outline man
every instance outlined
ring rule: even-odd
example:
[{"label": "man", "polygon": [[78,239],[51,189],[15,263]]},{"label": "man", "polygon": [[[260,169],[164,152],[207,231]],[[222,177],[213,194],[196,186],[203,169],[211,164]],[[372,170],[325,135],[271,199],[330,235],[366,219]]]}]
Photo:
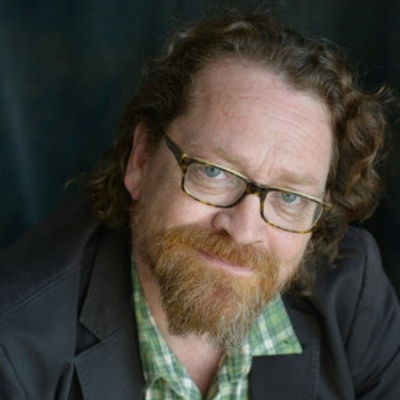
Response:
[{"label": "man", "polygon": [[396,296],[381,268],[379,253],[371,236],[359,228],[348,228],[349,222],[367,218],[376,206],[381,183],[375,169],[380,157],[386,125],[381,102],[384,92],[373,94],[362,91],[332,45],[324,41],[304,38],[282,28],[266,15],[230,13],[213,20],[205,20],[176,35],[165,54],[151,66],[142,85],[123,115],[113,147],[89,181],[89,195],[74,199],[1,255],[0,326],[0,399],[325,399],[398,399],[400,395],[400,315]]}]

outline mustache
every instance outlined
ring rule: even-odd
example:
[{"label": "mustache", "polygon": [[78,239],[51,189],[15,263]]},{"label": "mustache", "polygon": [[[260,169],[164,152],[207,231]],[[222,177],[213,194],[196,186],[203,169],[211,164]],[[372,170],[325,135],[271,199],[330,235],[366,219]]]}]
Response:
[{"label": "mustache", "polygon": [[[209,229],[188,225],[171,228],[166,232],[158,233],[152,237],[152,242],[157,245],[153,247],[158,249],[167,247],[179,252],[179,248],[186,251],[190,249],[194,251],[204,252],[214,257],[239,266],[257,271],[262,270],[266,263],[274,263],[274,259],[266,249],[250,244],[236,244],[227,232],[216,232]],[[164,243],[167,239],[168,243]]]}]

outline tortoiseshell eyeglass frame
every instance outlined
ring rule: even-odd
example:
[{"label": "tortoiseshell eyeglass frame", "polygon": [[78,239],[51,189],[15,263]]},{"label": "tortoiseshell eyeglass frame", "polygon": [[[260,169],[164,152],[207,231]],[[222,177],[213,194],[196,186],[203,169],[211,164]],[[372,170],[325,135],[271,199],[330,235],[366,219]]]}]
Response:
[{"label": "tortoiseshell eyeglass frame", "polygon": [[[181,187],[182,191],[195,200],[207,205],[220,208],[229,208],[234,206],[240,202],[246,195],[253,194],[259,197],[260,201],[260,213],[263,220],[270,225],[274,227],[288,232],[304,234],[311,232],[317,225],[320,220],[323,213],[332,209],[332,204],[325,202],[318,198],[296,191],[282,187],[261,185],[257,184],[238,172],[203,159],[189,156],[164,132],[162,132],[166,144],[168,148],[173,154],[181,169],[183,174],[181,182]],[[201,198],[197,197],[187,190],[185,183],[187,172],[191,164],[198,163],[211,167],[214,167],[231,174],[245,182],[246,186],[242,194],[231,203],[227,205],[221,205],[209,202]],[[275,191],[287,194],[293,194],[316,203],[320,208],[319,214],[315,218],[315,220],[310,228],[303,230],[297,230],[288,228],[275,224],[267,219],[264,214],[264,201],[267,195],[270,191]]]}]

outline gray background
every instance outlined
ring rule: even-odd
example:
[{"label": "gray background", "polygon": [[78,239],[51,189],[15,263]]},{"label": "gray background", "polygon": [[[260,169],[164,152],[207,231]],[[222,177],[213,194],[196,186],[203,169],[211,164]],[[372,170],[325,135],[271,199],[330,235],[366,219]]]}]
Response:
[{"label": "gray background", "polygon": [[[56,1],[0,0],[0,222],[0,247],[7,245],[42,218],[62,201],[65,181],[79,173],[90,170],[100,155],[109,145],[116,122],[138,78],[141,62],[159,51],[172,27],[216,8],[216,1],[200,0],[80,0]],[[347,49],[350,54],[359,61],[360,69],[367,72],[363,78],[371,88],[384,81],[396,89],[400,89],[400,0],[282,0],[278,1],[220,1],[219,5],[253,9],[258,6],[275,9],[287,26],[315,35],[328,37]],[[375,216],[365,224],[375,236],[381,249],[385,268],[400,294],[400,270],[398,263],[400,252],[400,200],[399,177],[400,141],[396,126],[392,138],[392,152],[385,175],[387,183],[386,194]]]}]

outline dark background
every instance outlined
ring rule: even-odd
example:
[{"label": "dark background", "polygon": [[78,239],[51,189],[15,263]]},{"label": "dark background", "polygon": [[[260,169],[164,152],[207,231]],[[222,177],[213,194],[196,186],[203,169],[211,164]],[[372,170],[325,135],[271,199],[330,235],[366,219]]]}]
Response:
[{"label": "dark background", "polygon": [[[327,37],[345,47],[352,56],[358,60],[361,71],[368,71],[363,80],[372,88],[385,81],[396,89],[400,89],[400,0],[305,0],[255,1],[175,0],[40,0],[0,0],[0,222],[0,247],[5,246],[38,221],[63,200],[65,181],[81,172],[90,170],[102,152],[109,146],[115,125],[138,78],[142,61],[160,50],[171,29],[182,21],[187,21],[219,8],[215,5],[252,9],[260,6],[275,9],[286,25],[307,34]],[[375,216],[365,224],[374,234],[382,251],[384,267],[400,294],[400,269],[397,264],[400,257],[400,190],[399,186],[400,166],[400,140],[396,125],[392,138],[392,151],[385,174],[387,185],[386,194]]]}]

